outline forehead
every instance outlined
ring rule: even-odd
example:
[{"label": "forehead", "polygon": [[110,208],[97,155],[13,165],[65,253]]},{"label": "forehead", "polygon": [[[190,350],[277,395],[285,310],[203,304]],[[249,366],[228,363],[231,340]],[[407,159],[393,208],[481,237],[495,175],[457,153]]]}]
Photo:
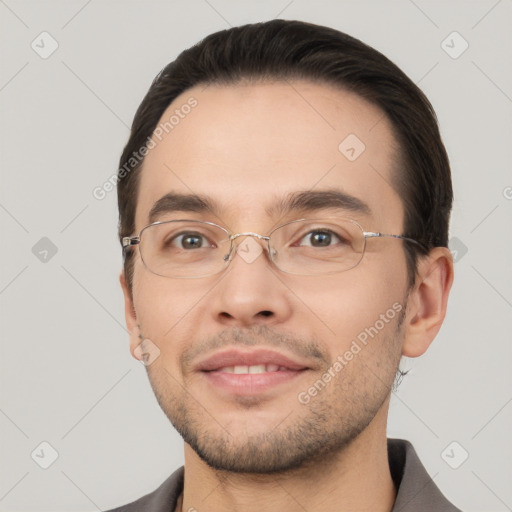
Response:
[{"label": "forehead", "polygon": [[272,215],[282,214],[278,207],[289,194],[308,191],[339,191],[368,204],[370,212],[353,212],[355,220],[402,229],[402,204],[391,184],[397,147],[389,121],[382,111],[353,93],[328,85],[302,81],[251,84],[198,86],[184,92],[166,109],[152,137],[154,145],[145,158],[140,176],[136,217],[137,230],[149,223],[149,214],[156,202],[166,194],[195,194],[209,199],[215,206],[219,218],[224,219],[233,227],[239,224],[246,230],[272,221]]}]

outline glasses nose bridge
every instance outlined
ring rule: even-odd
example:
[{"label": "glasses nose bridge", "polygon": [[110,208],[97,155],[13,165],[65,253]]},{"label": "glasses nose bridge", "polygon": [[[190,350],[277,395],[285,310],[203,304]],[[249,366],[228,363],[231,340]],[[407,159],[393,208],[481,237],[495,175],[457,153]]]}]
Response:
[{"label": "glasses nose bridge", "polygon": [[232,241],[236,239],[241,236],[251,236],[261,240],[269,241],[271,237],[267,236],[264,236],[257,233],[251,232],[242,232],[244,233],[239,233],[230,235],[230,240]]},{"label": "glasses nose bridge", "polygon": [[231,234],[229,238],[231,245],[230,251],[227,259],[231,260],[233,256],[237,251],[241,244],[241,242],[236,244],[233,242],[241,237],[245,237],[249,236],[265,242],[264,247],[268,252],[270,249],[270,244],[269,246],[270,237],[268,236],[261,235],[257,233],[251,232],[244,232],[242,233]]}]

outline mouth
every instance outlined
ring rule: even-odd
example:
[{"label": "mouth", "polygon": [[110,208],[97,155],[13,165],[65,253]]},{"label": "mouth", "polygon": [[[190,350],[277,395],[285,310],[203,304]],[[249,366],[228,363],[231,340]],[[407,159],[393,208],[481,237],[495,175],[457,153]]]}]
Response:
[{"label": "mouth", "polygon": [[269,364],[243,365],[230,366],[226,366],[218,369],[212,370],[206,370],[209,371],[220,372],[232,374],[262,374],[270,372],[287,371],[301,371],[299,370],[292,370],[284,366],[280,366],[276,364]]},{"label": "mouth", "polygon": [[307,365],[288,356],[270,350],[260,349],[247,352],[234,349],[218,353],[199,364],[196,368],[206,379],[210,386],[214,389],[225,392],[231,395],[246,396],[257,395],[271,390],[294,380],[310,369]]}]

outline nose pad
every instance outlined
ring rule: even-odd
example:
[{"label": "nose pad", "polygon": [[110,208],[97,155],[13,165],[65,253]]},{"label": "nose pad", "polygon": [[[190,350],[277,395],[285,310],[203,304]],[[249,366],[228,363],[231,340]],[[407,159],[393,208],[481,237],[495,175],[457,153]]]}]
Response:
[{"label": "nose pad", "polygon": [[[232,261],[234,256],[238,253],[240,248],[244,243],[245,238],[244,240],[242,238],[235,242],[234,240],[233,240],[229,249],[228,253],[223,256],[223,261],[227,262],[231,262]],[[248,246],[244,249],[242,249],[242,252],[248,252],[249,248]]]},{"label": "nose pad", "polygon": [[226,262],[231,262],[233,254],[236,252],[235,244],[231,243],[231,245],[228,252],[223,256],[223,261]]}]

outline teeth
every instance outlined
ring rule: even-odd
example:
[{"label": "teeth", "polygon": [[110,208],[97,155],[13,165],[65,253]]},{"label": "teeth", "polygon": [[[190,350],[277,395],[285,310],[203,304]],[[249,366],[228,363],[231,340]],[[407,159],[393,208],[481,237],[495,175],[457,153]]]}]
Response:
[{"label": "teeth", "polygon": [[266,365],[254,365],[248,367],[248,373],[254,374],[252,373],[265,373],[266,371]]},{"label": "teeth", "polygon": [[261,364],[259,365],[254,365],[248,366],[244,365],[232,366],[220,368],[216,371],[227,373],[242,374],[256,374],[268,372],[273,372],[285,370],[288,368],[274,364]]}]

